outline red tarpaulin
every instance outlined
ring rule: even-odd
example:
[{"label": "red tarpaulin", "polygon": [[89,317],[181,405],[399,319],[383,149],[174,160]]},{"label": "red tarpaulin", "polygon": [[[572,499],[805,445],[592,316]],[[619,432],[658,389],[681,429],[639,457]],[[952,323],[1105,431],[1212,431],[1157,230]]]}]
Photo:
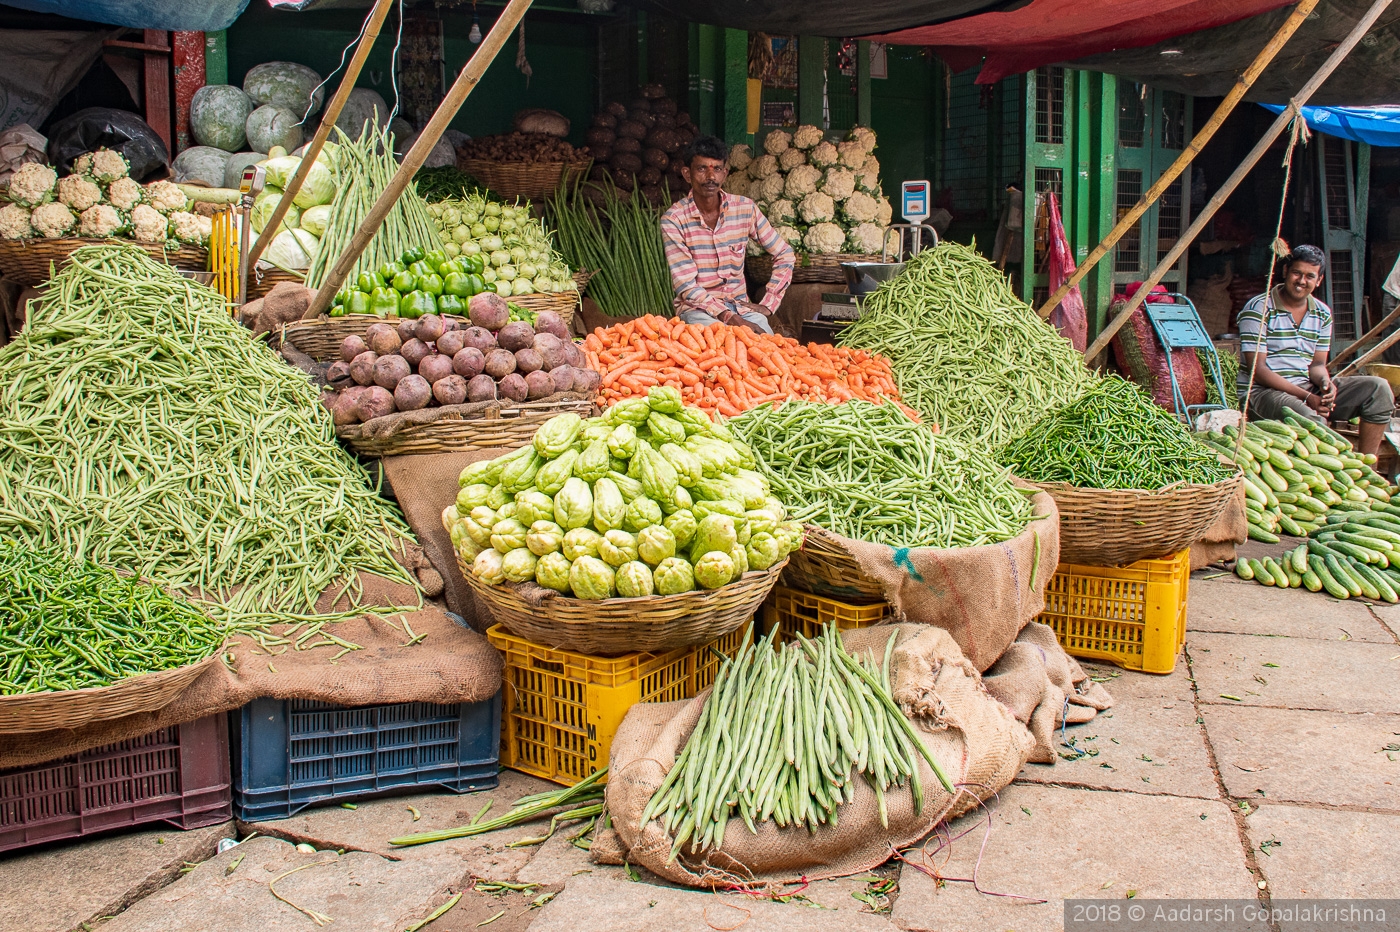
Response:
[{"label": "red tarpaulin", "polygon": [[[1142,47],[1196,31],[1221,26],[1290,5],[1291,0],[1036,0],[1012,12],[990,12],[946,23],[865,37],[894,44],[930,46],[955,72],[983,64],[976,83],[991,84],[1008,75],[1025,72],[1048,64],[1121,49]],[[1260,45],[1268,38],[1261,34]]]}]

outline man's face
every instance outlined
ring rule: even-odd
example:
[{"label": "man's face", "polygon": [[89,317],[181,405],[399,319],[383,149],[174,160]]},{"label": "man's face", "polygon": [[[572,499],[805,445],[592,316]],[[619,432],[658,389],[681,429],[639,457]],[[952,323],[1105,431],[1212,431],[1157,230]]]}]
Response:
[{"label": "man's face", "polygon": [[1306,299],[1322,283],[1323,275],[1321,267],[1311,263],[1296,261],[1290,264],[1285,277],[1284,287],[1289,295],[1296,299]]},{"label": "man's face", "polygon": [[727,167],[725,161],[696,155],[691,161],[690,165],[682,168],[683,177],[690,185],[693,192],[709,197],[716,196],[727,178]]}]

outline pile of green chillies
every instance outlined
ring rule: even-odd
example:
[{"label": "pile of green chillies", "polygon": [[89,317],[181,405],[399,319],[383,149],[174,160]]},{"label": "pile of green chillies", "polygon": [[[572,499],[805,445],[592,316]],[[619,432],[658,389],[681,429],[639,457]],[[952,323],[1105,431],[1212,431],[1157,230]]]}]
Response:
[{"label": "pile of green chillies", "polygon": [[753,448],[759,469],[769,480],[774,494],[796,520],[809,522],[848,538],[900,547],[964,547],[1004,541],[1020,534],[1031,520],[1032,508],[1026,496],[1013,485],[1008,472],[988,454],[948,436],[934,434],[925,426],[914,422],[896,406],[854,401],[839,405],[794,401],[755,408],[727,422],[734,434]]},{"label": "pile of green chillies", "polygon": [[1138,386],[1117,376],[1104,377],[1077,400],[1037,423],[1031,431],[1001,450],[1000,460],[1022,479],[1037,482],[1061,482],[1084,488],[1156,490],[1179,483],[1210,484],[1229,478],[1233,470],[1221,462],[1216,452],[1192,437],[1175,417],[1153,402]]},{"label": "pile of green chillies", "polygon": [[173,598],[156,587],[87,562],[77,562],[50,552],[33,551],[12,541],[0,542],[0,696],[106,686],[129,676],[181,667],[203,660],[216,652],[225,639],[225,627],[187,602]]}]

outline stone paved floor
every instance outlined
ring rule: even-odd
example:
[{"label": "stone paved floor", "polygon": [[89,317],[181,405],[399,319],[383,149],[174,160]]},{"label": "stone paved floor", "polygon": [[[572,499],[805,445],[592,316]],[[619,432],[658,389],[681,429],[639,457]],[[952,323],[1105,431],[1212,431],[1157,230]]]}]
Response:
[{"label": "stone paved floor", "polygon": [[[890,908],[876,915],[850,895],[866,888],[863,877],[812,884],[805,900],[780,903],[694,892],[593,864],[561,835],[538,847],[507,847],[528,832],[515,830],[413,849],[392,849],[385,841],[402,831],[461,824],[493,798],[497,809],[546,785],[517,773],[504,772],[498,790],[466,797],[426,794],[309,810],[283,821],[179,832],[154,829],[0,858],[0,932],[66,932],[83,928],[130,932],[274,932],[317,929],[308,917],[270,895],[268,881],[293,868],[314,865],[279,882],[276,890],[295,904],[332,917],[331,932],[402,932],[460,891],[462,900],[424,932],[468,932],[488,922],[491,932],[616,932],[658,930],[1007,932],[1062,929],[1062,900],[1073,897],[1400,897],[1400,750],[1400,697],[1400,608],[1337,602],[1320,594],[1276,591],[1206,570],[1192,579],[1187,648],[1170,676],[1151,676],[1092,666],[1118,702],[1111,711],[1064,734],[1070,743],[1055,766],[1029,765],[993,806],[950,827],[951,846],[936,838],[912,859],[930,872],[887,865],[879,874],[899,881]],[[476,878],[539,884],[528,892],[495,897],[471,889]],[[218,838],[257,831],[258,838],[214,857]],[[312,843],[317,854],[298,852],[296,842]]]}]

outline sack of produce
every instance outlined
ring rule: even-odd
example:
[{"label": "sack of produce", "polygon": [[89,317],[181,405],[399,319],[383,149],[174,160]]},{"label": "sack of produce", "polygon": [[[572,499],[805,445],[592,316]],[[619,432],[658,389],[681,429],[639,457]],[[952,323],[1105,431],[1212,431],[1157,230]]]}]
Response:
[{"label": "sack of produce", "polygon": [[[919,840],[941,821],[977,804],[970,785],[985,798],[1011,782],[1033,747],[1030,732],[984,689],[978,674],[945,631],[914,625],[895,625],[851,631],[772,649],[763,643],[723,666],[713,689],[690,701],[633,706],[612,742],[606,801],[616,835],[601,831],[592,848],[596,860],[625,860],[679,884],[714,887],[737,883],[815,880],[865,871],[887,860],[891,849]],[[715,740],[721,729],[737,743]],[[885,740],[871,743],[872,728]]]},{"label": "sack of produce", "polygon": [[[1142,307],[1135,309],[1127,324],[1118,331],[1111,342],[1117,367],[1151,394],[1155,402],[1167,411],[1177,413],[1172,389],[1171,373],[1175,372],[1184,403],[1189,406],[1205,404],[1207,395],[1206,381],[1199,358],[1193,349],[1182,348],[1171,351],[1170,361]],[[1127,298],[1118,298],[1110,307],[1110,320],[1127,307]],[[1128,295],[1134,293],[1138,285],[1129,285]],[[1167,300],[1164,294],[1162,300],[1150,295],[1146,301]],[[1165,288],[1157,286],[1164,293]]]}]

